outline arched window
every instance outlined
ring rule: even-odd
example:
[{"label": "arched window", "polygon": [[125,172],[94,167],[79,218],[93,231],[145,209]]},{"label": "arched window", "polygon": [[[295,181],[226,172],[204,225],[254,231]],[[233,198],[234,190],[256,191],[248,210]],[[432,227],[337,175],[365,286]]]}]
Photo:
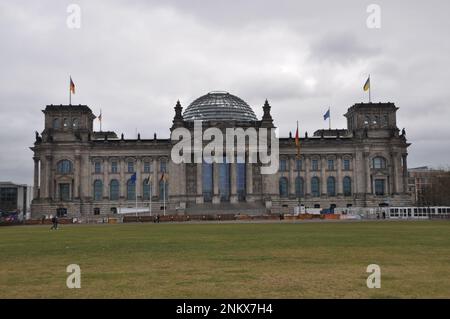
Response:
[{"label": "arched window", "polygon": [[79,120],[76,118],[75,117],[72,121],[72,127],[74,128],[78,128],[79,124]]},{"label": "arched window", "polygon": [[57,163],[57,172],[60,174],[68,174],[72,172],[72,162],[68,160],[62,160]]},{"label": "arched window", "polygon": [[281,177],[279,181],[279,191],[280,197],[286,198],[287,196],[288,198],[288,181],[286,177]]},{"label": "arched window", "polygon": [[119,184],[118,180],[114,179],[110,181],[110,200],[118,200],[119,198]]},{"label": "arched window", "polygon": [[159,197],[161,201],[165,199],[166,203],[167,202],[168,196],[168,182],[163,180],[160,180],[159,185]]},{"label": "arched window", "polygon": [[69,120],[66,118],[64,118],[63,123],[63,127],[66,128],[69,126]]},{"label": "arched window", "polygon": [[146,200],[150,200],[151,192],[151,186],[149,181],[144,181],[143,184],[143,199]]},{"label": "arched window", "polygon": [[351,196],[352,193],[351,178],[347,176],[343,178],[343,190],[344,196]]},{"label": "arched window", "polygon": [[133,182],[130,178],[127,182],[127,200],[135,200],[136,196],[136,186],[135,182]]},{"label": "arched window", "polygon": [[373,159],[373,168],[377,169],[381,169],[386,168],[386,162],[385,158],[379,156],[374,158]]},{"label": "arched window", "polygon": [[60,127],[60,122],[59,118],[55,118],[54,120],[53,118],[53,123],[52,125],[54,129],[59,129]]},{"label": "arched window", "polygon": [[94,183],[93,187],[94,193],[94,200],[97,201],[101,200],[103,196],[103,184],[101,180],[95,180]]},{"label": "arched window", "polygon": [[296,196],[299,197],[303,197],[304,195],[304,181],[302,177],[297,177],[295,181],[295,188]]},{"label": "arched window", "polygon": [[329,176],[327,180],[327,192],[328,196],[334,196],[336,195],[335,178],[333,176]]},{"label": "arched window", "polygon": [[311,182],[311,193],[313,197],[319,197],[320,195],[320,182],[318,177],[312,177]]}]

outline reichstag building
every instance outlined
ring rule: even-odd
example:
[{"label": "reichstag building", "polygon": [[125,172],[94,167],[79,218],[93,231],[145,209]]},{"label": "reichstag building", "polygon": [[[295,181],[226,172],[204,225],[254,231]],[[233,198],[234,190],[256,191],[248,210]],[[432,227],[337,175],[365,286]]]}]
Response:
[{"label": "reichstag building", "polygon": [[[347,109],[347,129],[320,129],[309,135],[304,133],[300,138],[300,158],[297,158],[295,138],[291,135],[279,138],[279,170],[273,174],[261,174],[261,163],[187,163],[175,164],[171,159],[172,139],[159,139],[155,133],[151,139],[140,138],[128,139],[122,133],[93,131],[94,114],[87,105],[47,105],[44,111],[45,129],[40,133],[36,132],[36,139],[32,150],[34,154],[34,191],[32,205],[32,217],[39,217],[45,214],[73,217],[116,213],[125,208],[141,207],[160,214],[164,208],[167,214],[183,214],[228,212],[237,213],[291,213],[299,203],[308,208],[402,206],[411,205],[411,198],[407,188],[407,144],[405,132],[398,129],[396,123],[396,106],[392,103],[358,103]],[[203,129],[214,127],[223,130],[230,127],[251,128],[275,128],[268,101],[264,102],[262,119],[258,119],[253,110],[243,99],[226,92],[211,92],[193,101],[184,111],[180,103],[176,103],[171,129],[182,127],[193,130],[195,120],[201,120]]]}]

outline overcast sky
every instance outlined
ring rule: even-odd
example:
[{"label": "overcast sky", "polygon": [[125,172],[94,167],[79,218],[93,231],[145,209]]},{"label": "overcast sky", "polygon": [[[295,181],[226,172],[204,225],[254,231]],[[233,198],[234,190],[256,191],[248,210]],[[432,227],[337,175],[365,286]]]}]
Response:
[{"label": "overcast sky", "polygon": [[[302,133],[328,127],[322,116],[331,105],[332,127],[346,128],[344,114],[351,105],[369,99],[362,88],[367,76],[371,75],[373,102],[394,102],[398,107],[398,128],[406,128],[408,141],[413,144],[409,149],[409,166],[442,166],[450,164],[450,74],[450,1],[436,1],[332,1],[190,0],[148,1],[36,1],[0,0],[0,142],[0,180],[32,184],[33,166],[31,147],[34,141],[34,131],[43,131],[43,115],[41,111],[48,104],[68,104],[68,78],[71,73],[77,90],[71,103],[89,105],[96,115],[103,109],[103,130],[113,130],[133,139],[138,130],[143,138],[152,138],[154,131],[161,137],[168,137],[176,101],[180,100],[184,109],[196,98],[213,90],[225,90],[240,97],[250,104],[260,119],[265,98],[272,104],[272,114],[282,137],[295,130],[295,120],[299,121]],[[369,29],[365,23],[369,15],[365,10],[372,2],[381,6],[381,29]],[[81,29],[67,28],[67,8],[73,2],[81,7]]]}]

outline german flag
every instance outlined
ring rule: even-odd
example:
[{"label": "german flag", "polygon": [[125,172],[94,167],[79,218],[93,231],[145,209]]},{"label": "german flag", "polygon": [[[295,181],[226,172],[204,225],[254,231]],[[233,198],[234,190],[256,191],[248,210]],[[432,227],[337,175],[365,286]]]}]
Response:
[{"label": "german flag", "polygon": [[73,94],[75,94],[75,85],[71,77],[70,78],[70,92]]},{"label": "german flag", "polygon": [[369,76],[364,85],[363,88],[364,91],[368,91],[370,88],[370,76]]}]

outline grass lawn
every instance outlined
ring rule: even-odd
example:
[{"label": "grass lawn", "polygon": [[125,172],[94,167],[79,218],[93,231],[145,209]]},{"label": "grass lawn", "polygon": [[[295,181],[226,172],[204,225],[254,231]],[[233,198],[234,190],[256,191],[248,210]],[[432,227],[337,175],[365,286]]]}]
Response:
[{"label": "grass lawn", "polygon": [[[25,297],[44,298],[407,298],[450,298],[450,221],[412,221],[406,222],[374,221],[370,222],[266,223],[176,224],[70,225],[63,225],[59,231],[50,231],[48,226],[30,226],[0,227],[0,298],[21,298]],[[66,266],[77,263],[82,268],[81,289],[67,289],[66,284]],[[368,289],[366,285],[366,266],[373,263],[381,266],[381,289]]]}]

